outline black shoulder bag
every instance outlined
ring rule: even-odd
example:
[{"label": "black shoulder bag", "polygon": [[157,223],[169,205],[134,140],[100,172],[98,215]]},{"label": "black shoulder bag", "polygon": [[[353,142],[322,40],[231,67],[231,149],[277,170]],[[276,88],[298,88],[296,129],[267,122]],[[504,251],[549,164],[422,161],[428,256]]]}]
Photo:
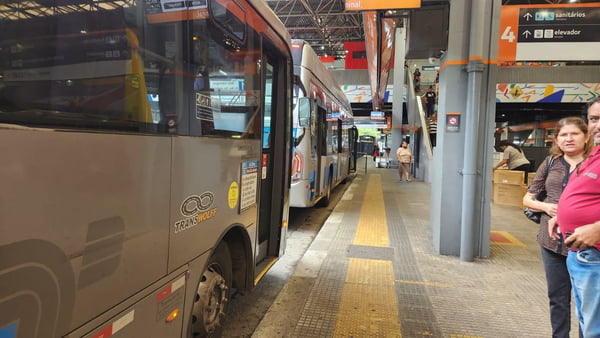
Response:
[{"label": "black shoulder bag", "polygon": [[[532,221],[539,224],[541,220],[541,218],[542,212],[535,212],[528,208],[527,207],[524,211],[525,216]],[[546,197],[547,196],[547,192],[545,188],[545,184],[544,183],[544,188],[537,194],[535,195],[535,199],[539,201],[543,201]],[[549,157],[546,169],[544,175],[545,173],[544,182],[547,177],[548,173],[548,172],[552,165],[554,160],[554,156],[549,156]]]}]

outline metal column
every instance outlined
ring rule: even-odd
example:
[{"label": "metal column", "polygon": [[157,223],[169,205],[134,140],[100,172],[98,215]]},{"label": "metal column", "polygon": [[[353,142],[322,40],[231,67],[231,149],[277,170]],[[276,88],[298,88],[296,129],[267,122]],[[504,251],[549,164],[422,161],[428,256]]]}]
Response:
[{"label": "metal column", "polygon": [[437,147],[433,161],[432,176],[431,213],[430,218],[435,249],[441,254],[455,255],[466,261],[472,260],[473,256],[487,257],[489,253],[491,179],[491,167],[493,148],[493,132],[495,116],[495,82],[496,66],[492,60],[496,60],[500,4],[500,0],[484,1],[452,0],[450,8],[448,48],[441,60]]},{"label": "metal column", "polygon": [[395,55],[393,79],[393,95],[392,116],[392,140],[389,146],[391,149],[390,157],[396,159],[395,151],[399,148],[402,141],[402,128],[403,100],[405,89],[405,80],[406,72],[404,68],[404,64],[406,51],[406,19],[403,19],[404,21],[403,27],[396,28],[395,37]]}]

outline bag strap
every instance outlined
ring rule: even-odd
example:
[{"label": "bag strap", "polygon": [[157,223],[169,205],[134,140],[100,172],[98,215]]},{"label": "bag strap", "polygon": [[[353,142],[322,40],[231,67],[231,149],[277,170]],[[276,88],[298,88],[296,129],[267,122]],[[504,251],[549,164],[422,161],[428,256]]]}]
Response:
[{"label": "bag strap", "polygon": [[549,155],[548,164],[547,163],[546,173],[547,175],[547,173],[551,167],[554,161],[554,157],[551,155]]},{"label": "bag strap", "polygon": [[544,185],[542,190],[546,190],[545,185],[545,180],[547,179],[548,175],[548,173],[554,161],[554,157],[551,155],[549,155],[546,161],[547,163],[547,165],[544,172]]},{"label": "bag strap", "polygon": [[546,166],[544,174],[545,176],[544,180],[545,178],[546,180],[549,171],[554,161],[554,157],[551,155],[549,155],[546,162],[547,162],[547,166]]}]

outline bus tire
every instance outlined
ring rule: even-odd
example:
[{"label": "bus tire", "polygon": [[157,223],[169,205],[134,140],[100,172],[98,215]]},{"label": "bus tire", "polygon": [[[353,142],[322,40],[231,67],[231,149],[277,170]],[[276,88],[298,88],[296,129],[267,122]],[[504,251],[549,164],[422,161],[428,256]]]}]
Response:
[{"label": "bus tire", "polygon": [[220,337],[230,297],[232,278],[232,265],[230,252],[226,243],[222,241],[217,247],[212,255],[202,276],[194,299],[192,313],[192,326],[191,337]]},{"label": "bus tire", "polygon": [[331,197],[332,187],[333,183],[332,180],[332,176],[330,173],[329,178],[329,184],[328,184],[325,196],[322,197],[317,204],[317,207],[328,207],[330,203]]}]

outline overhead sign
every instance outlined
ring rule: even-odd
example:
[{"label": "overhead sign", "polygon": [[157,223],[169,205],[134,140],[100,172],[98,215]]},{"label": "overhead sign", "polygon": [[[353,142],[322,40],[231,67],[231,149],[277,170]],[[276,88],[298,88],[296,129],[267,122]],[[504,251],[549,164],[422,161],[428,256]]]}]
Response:
[{"label": "overhead sign", "polygon": [[375,120],[385,120],[385,113],[382,111],[371,111],[370,115],[370,119]]},{"label": "overhead sign", "polygon": [[421,0],[345,0],[345,11],[379,10],[396,9],[419,8],[421,7]]},{"label": "overhead sign", "polygon": [[498,61],[576,61],[597,60],[600,53],[600,3],[588,4],[534,5],[518,6],[510,5],[502,6],[501,16]]}]

